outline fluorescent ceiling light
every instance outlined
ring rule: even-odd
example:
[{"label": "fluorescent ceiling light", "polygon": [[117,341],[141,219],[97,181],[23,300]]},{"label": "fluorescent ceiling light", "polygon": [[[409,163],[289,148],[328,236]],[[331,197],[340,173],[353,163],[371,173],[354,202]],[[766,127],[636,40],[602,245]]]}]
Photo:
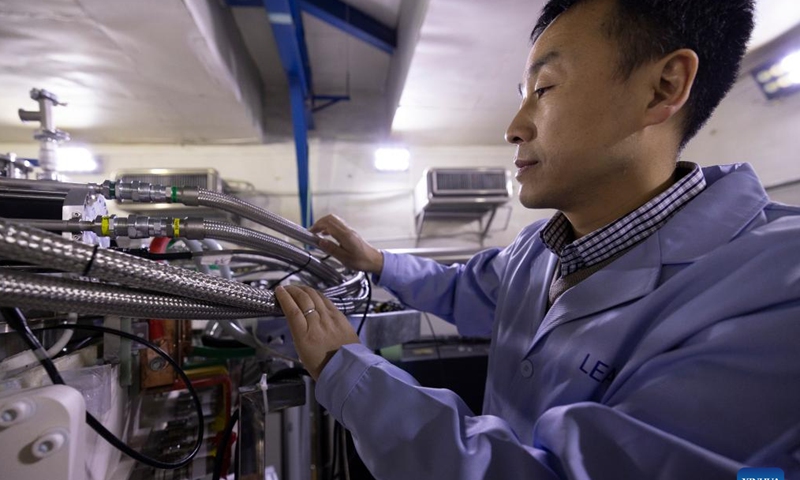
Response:
[{"label": "fluorescent ceiling light", "polygon": [[398,172],[407,171],[410,166],[410,152],[404,148],[387,148],[379,148],[375,151],[374,162],[375,168],[380,171],[393,172]]},{"label": "fluorescent ceiling light", "polygon": [[796,51],[788,55],[781,60],[773,63],[765,64],[753,71],[753,76],[769,100],[790,95],[800,90],[800,51]]},{"label": "fluorescent ceiling light", "polygon": [[791,54],[787,56],[782,60],[780,65],[784,72],[787,77],[791,80],[793,84],[800,84],[800,51]]},{"label": "fluorescent ceiling light", "polygon": [[88,173],[97,172],[100,166],[98,161],[91,151],[83,147],[62,147],[57,150],[57,164],[56,171],[61,172]]}]

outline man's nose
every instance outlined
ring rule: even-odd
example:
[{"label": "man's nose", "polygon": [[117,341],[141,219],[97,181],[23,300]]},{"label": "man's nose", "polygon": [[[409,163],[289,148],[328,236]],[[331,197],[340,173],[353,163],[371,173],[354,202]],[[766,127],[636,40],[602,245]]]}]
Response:
[{"label": "man's nose", "polygon": [[512,120],[505,133],[505,139],[508,143],[518,145],[532,141],[536,136],[536,128],[532,121],[525,114],[521,108]]}]

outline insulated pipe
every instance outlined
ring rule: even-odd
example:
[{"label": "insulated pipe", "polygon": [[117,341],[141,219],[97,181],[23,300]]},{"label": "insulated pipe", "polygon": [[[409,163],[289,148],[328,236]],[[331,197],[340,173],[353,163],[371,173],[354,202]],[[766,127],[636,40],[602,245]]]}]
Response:
[{"label": "insulated pipe", "polygon": [[140,318],[195,319],[225,320],[281,314],[276,308],[251,311],[167,295],[136,291],[117,286],[13,271],[0,269],[0,305],[7,306],[64,311],[93,315],[115,315]]},{"label": "insulated pipe", "polygon": [[57,235],[29,227],[4,219],[0,219],[0,256],[87,276],[93,276],[100,279],[146,290],[155,291],[237,307],[249,311],[277,311],[273,293],[242,284],[168,265],[162,264],[111,250],[105,250],[69,240]]}]

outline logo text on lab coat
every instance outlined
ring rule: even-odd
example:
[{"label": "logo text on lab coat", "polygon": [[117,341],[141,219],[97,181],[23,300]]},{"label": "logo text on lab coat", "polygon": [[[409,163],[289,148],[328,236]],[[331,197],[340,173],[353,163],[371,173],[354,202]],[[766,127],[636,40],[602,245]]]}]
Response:
[{"label": "logo text on lab coat", "polygon": [[606,381],[611,382],[615,377],[617,372],[615,368],[610,365],[595,358],[594,359],[590,353],[587,353],[580,364],[579,369],[581,371],[597,382],[601,383]]}]

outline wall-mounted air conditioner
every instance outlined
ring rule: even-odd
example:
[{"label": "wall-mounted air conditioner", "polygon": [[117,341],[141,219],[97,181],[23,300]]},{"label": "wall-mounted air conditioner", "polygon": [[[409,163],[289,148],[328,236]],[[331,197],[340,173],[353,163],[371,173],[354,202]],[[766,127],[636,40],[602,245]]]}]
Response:
[{"label": "wall-mounted air conditioner", "polygon": [[472,213],[479,214],[488,212],[509,201],[513,192],[512,188],[511,173],[507,170],[500,168],[432,168],[425,171],[422,178],[418,183],[415,189],[415,215],[439,212],[445,214],[449,212],[456,213]]}]

